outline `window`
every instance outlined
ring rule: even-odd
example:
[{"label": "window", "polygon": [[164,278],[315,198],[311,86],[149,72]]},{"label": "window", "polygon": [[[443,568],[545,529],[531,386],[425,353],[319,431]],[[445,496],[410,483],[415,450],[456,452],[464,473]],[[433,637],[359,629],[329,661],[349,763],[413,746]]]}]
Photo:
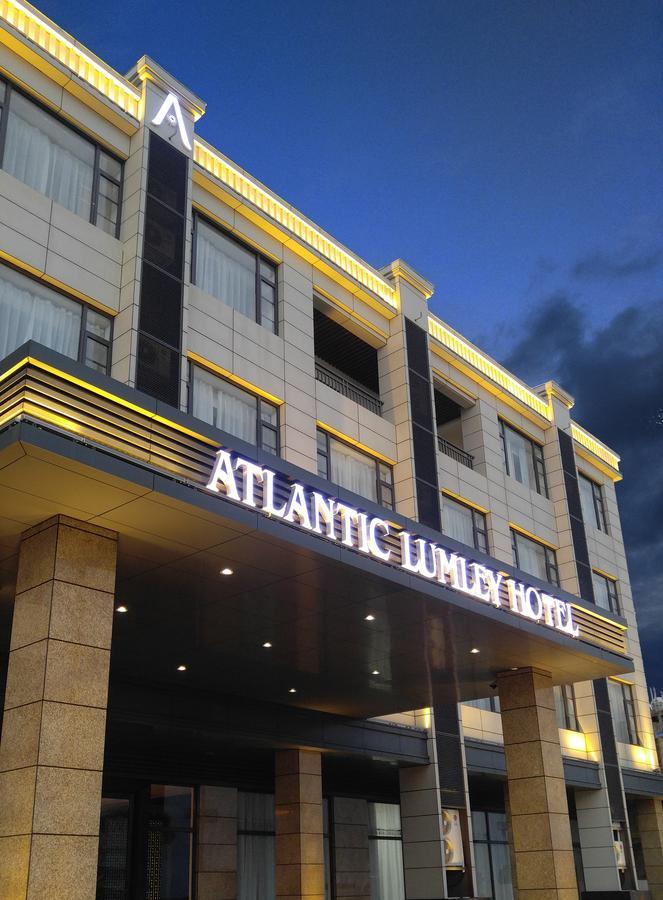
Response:
[{"label": "window", "polygon": [[617,590],[617,585],[616,581],[608,577],[593,571],[592,574],[592,580],[594,592],[595,604],[616,614],[620,614],[620,607]]},{"label": "window", "polygon": [[96,900],[115,900],[126,897],[128,889],[129,871],[129,838],[131,815],[131,801],[125,797],[102,797],[101,806],[97,874]]},{"label": "window", "polygon": [[579,473],[578,480],[583,518],[585,524],[591,525],[607,534],[608,532],[607,519],[602,489],[601,485],[593,481]]},{"label": "window", "polygon": [[554,550],[512,529],[512,546],[514,557],[514,562],[517,568],[542,580],[559,586],[559,578],[557,566],[556,554]]},{"label": "window", "polygon": [[193,282],[202,290],[208,293],[273,331],[277,331],[277,319],[276,266],[257,252],[204,220],[199,215],[195,218]]},{"label": "window", "polygon": [[257,395],[251,393],[195,365],[192,369],[192,384],[191,411],[194,416],[259,448],[276,455],[279,451],[279,416],[277,406]]},{"label": "window", "polygon": [[237,868],[237,900],[275,900],[275,819],[274,796],[270,794],[239,792],[238,797]]},{"label": "window", "polygon": [[632,685],[608,679],[608,686],[610,703],[616,740],[621,743],[634,744],[640,744]]},{"label": "window", "polygon": [[323,430],[318,430],[317,441],[318,475],[338,485],[393,510],[393,479],[391,466],[336,439]]},{"label": "window", "polygon": [[122,163],[20,92],[8,83],[0,83],[0,111],[4,127],[0,132],[1,137],[0,154],[3,169],[27,185],[101,228],[115,237],[119,235],[122,173]]},{"label": "window", "polygon": [[456,540],[483,552],[488,552],[486,515],[463,503],[455,500],[443,494],[442,505],[442,531]]},{"label": "window", "polygon": [[492,696],[469,701],[463,701],[464,705],[470,706],[485,711],[500,713],[501,708],[499,698],[496,694]]},{"label": "window", "polygon": [[573,685],[554,686],[554,694],[557,722],[559,728],[575,731],[580,731],[577,716],[574,690]]},{"label": "window", "polygon": [[369,802],[369,848],[371,891],[371,900],[401,900],[405,899],[400,806],[395,804]]},{"label": "window", "polygon": [[27,341],[33,340],[105,374],[110,370],[111,319],[88,307],[7,266],[0,266],[0,360]]},{"label": "window", "polygon": [[193,787],[155,784],[150,786],[149,797],[145,896],[157,900],[188,900],[191,894],[191,867],[193,828]]},{"label": "window", "polygon": [[542,446],[500,420],[500,428],[504,454],[506,473],[522,484],[544,496],[548,497],[548,493]]},{"label": "window", "polygon": [[493,900],[513,900],[513,891],[506,814],[502,812],[490,812],[479,810],[472,810],[473,842],[476,867],[476,896],[495,898]]}]

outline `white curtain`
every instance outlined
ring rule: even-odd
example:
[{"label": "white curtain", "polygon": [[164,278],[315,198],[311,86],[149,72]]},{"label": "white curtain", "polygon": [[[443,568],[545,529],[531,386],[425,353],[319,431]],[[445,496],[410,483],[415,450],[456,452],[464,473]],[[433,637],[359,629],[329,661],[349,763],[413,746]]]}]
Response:
[{"label": "white curtain", "polygon": [[616,741],[623,743],[631,744],[631,738],[629,732],[625,709],[623,688],[621,684],[610,680],[607,681],[608,686],[609,698]]},{"label": "white curtain", "polygon": [[528,440],[507,426],[504,426],[505,440],[509,469],[511,476],[524,485],[533,488],[535,484],[531,446]]},{"label": "white curtain", "polygon": [[238,900],[275,900],[275,872],[274,795],[239,792],[238,798]]},{"label": "white curtain", "polygon": [[341,486],[363,497],[373,500],[377,500],[376,469],[375,461],[340,442],[330,439],[330,456],[331,480]]},{"label": "white curtain", "polygon": [[6,356],[27,340],[34,340],[71,358],[77,358],[81,318],[81,308],[79,304],[42,286],[7,267],[0,267],[0,359]]},{"label": "white curtain", "polygon": [[256,316],[256,263],[254,255],[246,251],[236,243],[198,218],[196,229],[196,284],[202,290],[216,297],[254,320]]},{"label": "white curtain", "polygon": [[194,416],[214,426],[255,445],[256,439],[257,402],[254,396],[200,368],[194,368],[192,405]]},{"label": "white curtain", "polygon": [[90,219],[94,161],[94,149],[92,145],[15,91],[11,95],[3,168],[10,174],[84,218]]},{"label": "white curtain", "polygon": [[605,578],[592,573],[592,577],[594,593],[594,597],[596,605],[604,609],[610,610],[610,600],[608,592],[608,586]]},{"label": "white curtain", "polygon": [[405,895],[404,888],[403,861],[401,835],[400,808],[397,804],[369,803],[371,837],[369,843],[371,878],[371,900],[404,900]]},{"label": "white curtain", "polygon": [[523,571],[539,578],[543,580],[547,580],[545,553],[544,547],[528,539],[521,535],[517,535],[516,539],[518,551],[518,567]]},{"label": "white curtain", "polygon": [[474,535],[472,517],[472,513],[470,509],[445,497],[443,501],[443,532],[455,539],[471,547],[474,547]]}]

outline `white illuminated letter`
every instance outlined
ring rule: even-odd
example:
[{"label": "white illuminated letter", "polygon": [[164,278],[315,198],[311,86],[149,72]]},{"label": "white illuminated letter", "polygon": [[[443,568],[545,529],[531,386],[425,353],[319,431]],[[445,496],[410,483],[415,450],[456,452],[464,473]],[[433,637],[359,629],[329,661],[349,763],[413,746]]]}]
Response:
[{"label": "white illuminated letter", "polygon": [[472,572],[472,580],[471,591],[472,595],[483,601],[490,602],[491,598],[490,590],[486,581],[486,570],[483,565],[476,563],[472,563],[469,567]]},{"label": "white illuminated letter", "polygon": [[509,599],[511,610],[522,615],[524,607],[524,599],[525,589],[523,583],[517,583],[512,579],[508,579],[506,583],[507,585]]},{"label": "white illuminated letter", "polygon": [[242,502],[256,509],[255,490],[255,486],[263,481],[263,468],[242,458],[237,458],[235,465],[236,470],[243,472],[243,493]]},{"label": "white illuminated letter", "polygon": [[[525,590],[525,603],[523,609],[525,616],[536,621],[540,619],[543,613],[543,607],[541,595],[538,590],[530,586]],[[533,600],[536,604],[536,610],[533,604]]]},{"label": "white illuminated letter", "polygon": [[384,561],[389,561],[392,552],[388,549],[383,549],[378,542],[376,532],[378,528],[384,532],[383,537],[389,537],[389,524],[381,518],[372,518],[369,527],[369,539],[368,537],[369,552],[373,555]]},{"label": "white illuminated letter", "polygon": [[319,534],[323,534],[322,522],[325,525],[326,537],[332,540],[336,539],[334,524],[335,502],[332,498],[326,498],[318,492],[313,492],[313,531]]},{"label": "white illuminated letter", "polygon": [[295,483],[292,488],[290,497],[287,504],[284,519],[285,521],[294,522],[296,517],[301,526],[311,531],[311,523],[304,488],[301,484]]},{"label": "white illuminated letter", "polygon": [[490,595],[490,599],[493,605],[497,607],[501,607],[501,601],[500,590],[504,575],[501,573],[497,573],[486,567],[483,568],[483,576]]},{"label": "white illuminated letter", "polygon": [[541,600],[543,607],[544,620],[546,625],[550,627],[555,627],[555,623],[553,617],[553,612],[555,605],[555,598],[545,593],[541,593]]},{"label": "white illuminated letter", "polygon": [[278,510],[274,505],[274,485],[275,473],[268,469],[263,469],[263,499],[262,508],[265,513],[279,518],[283,518],[286,510],[286,503]]},{"label": "white illuminated letter", "polygon": [[352,546],[352,527],[353,521],[357,521],[358,515],[356,510],[338,501],[335,508],[340,515],[341,523],[341,542],[347,546]]},{"label": "white illuminated letter", "polygon": [[240,501],[240,497],[237,488],[236,481],[234,475],[231,457],[228,451],[221,449],[217,453],[214,467],[211,475],[209,481],[206,486],[210,491],[220,493],[219,487],[219,483],[223,486],[225,495],[233,500]]},{"label": "white illuminated letter", "polygon": [[187,150],[191,151],[191,144],[186,129],[178,98],[173,93],[169,93],[163,102],[159,110],[153,119],[151,124],[158,126],[162,124],[168,113],[172,108],[171,116],[169,116],[169,120],[176,124],[183,144]]},{"label": "white illuminated letter", "polygon": [[435,551],[436,563],[436,573],[437,579],[440,583],[445,584],[450,583],[452,587],[457,587],[458,583],[458,561],[459,557],[454,553],[448,555],[446,551],[440,547],[436,547]]}]

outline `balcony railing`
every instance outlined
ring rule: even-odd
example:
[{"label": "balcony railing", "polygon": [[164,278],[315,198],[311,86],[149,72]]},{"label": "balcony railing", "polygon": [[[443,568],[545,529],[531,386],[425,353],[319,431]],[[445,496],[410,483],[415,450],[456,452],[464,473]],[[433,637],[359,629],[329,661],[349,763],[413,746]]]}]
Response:
[{"label": "balcony railing", "polygon": [[458,447],[444,438],[438,436],[438,446],[440,451],[458,462],[472,469],[473,469],[474,456]]},{"label": "balcony railing", "polygon": [[316,359],[315,363],[316,379],[333,390],[352,400],[370,411],[381,416],[382,412],[382,402],[376,394],[344,375],[326,363]]}]

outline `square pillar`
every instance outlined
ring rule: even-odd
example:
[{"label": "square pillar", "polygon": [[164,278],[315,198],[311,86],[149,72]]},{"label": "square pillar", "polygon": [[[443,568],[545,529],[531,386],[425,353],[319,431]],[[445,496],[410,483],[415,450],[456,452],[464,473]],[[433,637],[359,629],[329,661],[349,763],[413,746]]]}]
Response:
[{"label": "square pillar", "polygon": [[321,758],[320,752],[300,750],[277,750],[275,756],[275,813],[276,847],[276,897],[280,900],[324,900],[324,853]]},{"label": "square pillar", "polygon": [[652,900],[663,900],[663,801],[657,798],[638,799],[635,804],[637,820],[637,826],[640,836],[646,876],[649,890]]},{"label": "square pillar", "polygon": [[500,673],[497,677],[505,748],[514,876],[514,885],[519,900],[578,900],[567,800],[551,676],[533,668],[522,669]]},{"label": "square pillar", "polygon": [[196,879],[197,883],[197,900],[234,900],[237,893],[237,832],[238,792],[236,788],[204,785],[199,788]]},{"label": "square pillar", "polygon": [[369,840],[369,812],[367,799],[338,797],[340,798],[333,798],[330,825],[333,829],[333,840],[335,887],[335,896],[341,900],[371,900]]},{"label": "square pillar", "polygon": [[118,536],[114,532],[59,515],[24,533],[20,546],[0,754],[0,900],[47,900],[63,896],[71,900],[95,900],[102,775]]}]

